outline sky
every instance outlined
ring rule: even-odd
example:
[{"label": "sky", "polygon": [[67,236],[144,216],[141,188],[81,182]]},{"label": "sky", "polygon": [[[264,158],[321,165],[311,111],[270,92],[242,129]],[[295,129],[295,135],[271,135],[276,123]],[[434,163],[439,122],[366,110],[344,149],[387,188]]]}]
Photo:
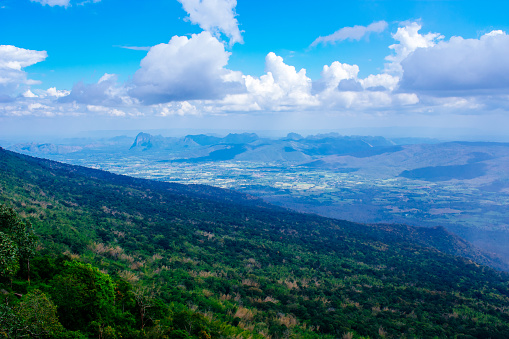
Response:
[{"label": "sky", "polygon": [[207,129],[304,131],[309,130],[362,130],[372,134],[393,129],[406,136],[455,137],[499,140],[505,138],[509,119],[509,1],[424,1],[371,0],[359,1],[318,0],[314,1],[156,0],[0,0],[0,138],[15,135],[68,135],[95,130]]}]

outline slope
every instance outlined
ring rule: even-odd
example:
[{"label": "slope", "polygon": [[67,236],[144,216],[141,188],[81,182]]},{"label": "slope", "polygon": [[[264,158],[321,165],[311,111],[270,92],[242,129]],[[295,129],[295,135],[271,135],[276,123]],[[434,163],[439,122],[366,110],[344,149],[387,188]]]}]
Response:
[{"label": "slope", "polygon": [[[241,329],[246,337],[252,334],[276,338],[292,335],[296,337],[332,337],[350,333],[355,337],[365,336],[450,337],[460,334],[476,337],[509,337],[509,316],[506,306],[509,301],[508,276],[463,258],[451,256],[428,246],[433,242],[443,249],[458,246],[440,231],[419,233],[418,229],[409,227],[365,225],[292,212],[271,206],[258,199],[233,192],[202,186],[188,186],[136,179],[30,157],[0,150],[0,202],[14,207],[25,218],[32,222],[41,239],[42,252],[50,255],[66,251],[68,256],[93,265],[119,279],[152,288],[154,295],[169,308],[183,305],[217,320]],[[162,315],[152,314],[154,332]]]}]

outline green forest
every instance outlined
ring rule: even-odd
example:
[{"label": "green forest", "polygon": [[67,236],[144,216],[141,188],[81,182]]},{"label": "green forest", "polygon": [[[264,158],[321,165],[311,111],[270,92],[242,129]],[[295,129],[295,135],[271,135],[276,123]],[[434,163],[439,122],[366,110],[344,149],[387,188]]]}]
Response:
[{"label": "green forest", "polygon": [[294,212],[270,205],[255,197],[207,186],[183,185],[138,179],[16,154],[0,149],[0,337],[13,338],[393,338],[509,338],[509,275],[500,270],[502,264],[439,227],[425,229],[401,225],[366,225]]}]

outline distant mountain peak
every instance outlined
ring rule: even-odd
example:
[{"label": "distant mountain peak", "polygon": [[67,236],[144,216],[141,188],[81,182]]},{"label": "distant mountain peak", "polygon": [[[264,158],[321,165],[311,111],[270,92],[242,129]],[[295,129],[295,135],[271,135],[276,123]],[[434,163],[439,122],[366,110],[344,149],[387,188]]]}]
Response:
[{"label": "distant mountain peak", "polygon": [[295,141],[303,139],[303,136],[297,133],[291,132],[292,133],[288,133],[285,139],[286,140],[293,140]]},{"label": "distant mountain peak", "polygon": [[134,142],[130,148],[130,150],[139,146],[144,147],[145,147],[144,150],[150,149],[153,146],[151,141],[152,137],[153,136],[147,133],[141,132],[136,136]]},{"label": "distant mountain peak", "polygon": [[222,143],[235,144],[245,144],[250,143],[259,139],[258,135],[255,133],[231,133],[222,139]]}]

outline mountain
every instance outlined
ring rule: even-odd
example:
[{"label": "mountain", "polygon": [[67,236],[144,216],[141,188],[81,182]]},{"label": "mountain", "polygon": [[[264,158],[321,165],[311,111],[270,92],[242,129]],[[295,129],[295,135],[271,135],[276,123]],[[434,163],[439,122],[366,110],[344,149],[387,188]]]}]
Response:
[{"label": "mountain", "polygon": [[187,134],[186,139],[190,139],[192,140],[198,144],[203,146],[210,145],[218,144],[220,143],[222,138],[218,137],[201,134],[199,135],[188,135]]},{"label": "mountain", "polygon": [[136,137],[130,149],[132,149],[136,147],[145,147],[145,150],[149,149],[153,146],[152,142],[152,138],[153,138],[150,134],[146,133],[140,132]]},{"label": "mountain", "polygon": [[82,156],[90,153],[91,152],[103,152],[116,153],[129,147],[129,144],[132,143],[132,138],[124,136],[117,136],[117,137],[105,139],[95,139],[79,138],[65,139],[63,143],[49,143],[51,142],[39,143],[32,142],[28,143],[17,143],[8,147],[8,149],[19,153],[35,155],[47,157],[63,155],[67,156],[75,154],[77,156]]},{"label": "mountain", "polygon": [[[335,133],[311,136],[304,138],[298,134],[292,132],[282,139],[262,139],[253,133],[244,133],[240,134],[230,134],[223,138],[203,135],[186,136],[186,140],[190,138],[206,148],[200,149],[201,156],[193,156],[196,150],[185,151],[176,156],[178,162],[191,162],[224,161],[228,160],[262,162],[269,163],[273,162],[286,163],[305,163],[317,158],[333,154],[345,154],[356,153],[359,157],[390,152],[389,148],[395,147],[393,143],[383,137],[346,137]],[[231,146],[218,149],[218,145],[229,145]]]},{"label": "mountain", "polygon": [[58,145],[47,143],[42,144],[36,143],[26,143],[22,144],[17,144],[12,146],[11,149],[18,152],[37,154],[64,154],[82,151],[84,147],[80,146]]},{"label": "mountain", "polygon": [[188,148],[178,149],[175,138],[154,137],[146,133],[139,133],[130,149],[141,149],[145,151],[151,150],[152,154],[163,151],[162,157],[171,156],[174,161],[183,162],[225,161],[230,160],[264,162],[278,162],[301,163],[309,162],[319,157],[342,154],[355,154],[359,157],[366,157],[393,151],[400,148],[390,141],[382,137],[341,136],[335,133],[314,135],[305,138],[295,133],[288,134],[285,138],[277,139],[261,139],[254,133],[232,133],[222,138],[208,135],[188,135],[180,140],[180,143],[185,142],[189,143]]},{"label": "mountain", "polygon": [[247,144],[255,141],[259,139],[259,137],[254,133],[244,133],[238,134],[234,133],[230,133],[225,137],[221,139],[221,143],[230,144]]},{"label": "mountain", "polygon": [[[509,277],[481,263],[498,264],[443,228],[424,229],[402,225],[366,225],[293,212],[270,205],[257,198],[232,191],[198,185],[182,185],[133,178],[26,156],[0,149],[0,203],[14,207],[22,218],[31,222],[40,239],[39,252],[31,262],[31,285],[26,284],[26,271],[21,271],[12,284],[6,279],[0,280],[1,287],[8,293],[39,295],[32,290],[39,287],[55,303],[61,323],[69,330],[93,336],[154,337],[196,338],[247,337],[357,338],[366,337],[455,337],[500,338],[509,336]],[[89,283],[80,278],[82,274],[95,279],[94,296],[98,306],[87,311],[88,303],[79,304],[82,293],[65,298],[65,291]],[[472,257],[466,259],[451,253]]]},{"label": "mountain", "polygon": [[347,154],[337,154],[326,156],[303,165],[315,168],[333,169],[340,168],[352,168],[359,169],[359,174],[380,178],[387,178],[400,176],[415,179],[430,181],[444,181],[456,179],[460,180],[477,178],[494,174],[498,179],[505,174],[504,170],[509,162],[509,144],[505,143],[448,142],[436,144],[420,144],[389,146],[382,146]]},{"label": "mountain", "polygon": [[[394,142],[382,137],[360,136],[343,136],[336,133],[321,134],[304,137],[295,133],[289,133],[286,137],[278,139],[260,138],[256,133],[231,133],[223,137],[202,134],[196,135],[188,135],[182,138],[168,137],[141,132],[134,139],[130,147],[120,151],[123,153],[128,151],[141,153],[148,157],[158,157],[162,160],[176,160],[182,162],[226,161],[230,160],[264,162],[297,163],[304,163],[331,155],[356,154],[359,158],[389,152],[395,147]],[[76,153],[76,156],[86,155],[92,152],[105,151],[108,143],[103,141],[93,144],[85,144],[79,139],[74,144],[71,139],[66,145],[52,144],[19,144],[9,147],[10,150],[26,154],[64,155],[70,153]],[[110,143],[120,144],[124,139],[117,141],[110,139]],[[114,152],[118,154],[119,150],[115,148]]]},{"label": "mountain", "polygon": [[286,137],[286,138],[282,139],[285,140],[292,140],[294,141],[303,139],[303,136],[297,133],[295,133],[291,132],[293,133],[288,133]]},{"label": "mountain", "polygon": [[[148,133],[140,132],[135,138],[135,139],[129,150],[140,150],[144,151],[153,150],[162,150],[171,147],[179,141],[177,138],[166,138],[160,135],[154,136]],[[184,142],[188,142],[186,139]],[[191,141],[191,143],[195,143]]]}]

